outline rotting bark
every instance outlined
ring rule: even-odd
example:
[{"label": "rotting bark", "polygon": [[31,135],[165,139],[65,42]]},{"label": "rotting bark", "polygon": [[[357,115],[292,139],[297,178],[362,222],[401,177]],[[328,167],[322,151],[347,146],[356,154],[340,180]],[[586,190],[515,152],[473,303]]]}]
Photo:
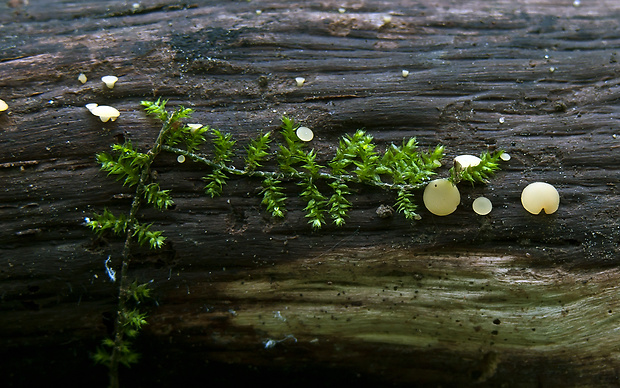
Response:
[{"label": "rotting bark", "polygon": [[[618,384],[618,300],[615,290],[620,237],[619,210],[618,52],[620,48],[620,5],[611,0],[574,6],[566,1],[487,1],[293,2],[141,2],[137,9],[125,1],[81,1],[68,4],[29,0],[1,6],[0,96],[11,108],[0,116],[0,234],[2,309],[3,374],[9,387],[56,382],[94,386],[106,384],[105,369],[93,366],[88,356],[110,328],[117,288],[106,277],[102,261],[110,254],[118,261],[121,243],[94,240],[82,220],[100,209],[125,210],[131,205],[124,189],[100,174],[93,155],[126,138],[146,150],[157,134],[159,126],[144,115],[138,101],[160,97],[196,109],[194,120],[233,133],[241,145],[259,131],[275,129],[283,112],[315,129],[314,147],[327,160],[338,137],[363,127],[383,146],[414,135],[425,148],[442,142],[451,156],[501,147],[513,156],[495,180],[485,187],[462,187],[462,206],[450,217],[435,217],[422,211],[423,219],[411,225],[401,217],[379,218],[375,209],[394,200],[389,194],[361,187],[352,199],[355,207],[345,227],[312,232],[304,219],[300,201],[291,198],[286,220],[275,223],[260,209],[259,181],[232,180],[221,199],[207,199],[202,193],[201,170],[189,164],[179,166],[171,155],[155,165],[162,188],[171,188],[177,208],[164,213],[146,212],[143,217],[164,229],[170,243],[162,252],[137,254],[129,272],[141,281],[154,279],[156,299],[140,343],[145,360],[122,376],[128,384],[173,383],[182,375],[226,385],[244,375],[280,383],[336,382],[353,381],[383,384],[561,386]],[[539,180],[555,184],[561,194],[560,210],[552,216],[529,216],[519,204],[520,191],[527,183]],[[122,112],[118,122],[102,124],[83,107],[90,102],[113,105]],[[469,209],[474,198],[484,193],[496,206],[488,217],[477,216]],[[113,90],[106,89],[98,78],[111,73],[121,78]],[[90,80],[82,86],[76,79],[82,71]],[[298,75],[307,78],[301,89],[294,82]]]}]

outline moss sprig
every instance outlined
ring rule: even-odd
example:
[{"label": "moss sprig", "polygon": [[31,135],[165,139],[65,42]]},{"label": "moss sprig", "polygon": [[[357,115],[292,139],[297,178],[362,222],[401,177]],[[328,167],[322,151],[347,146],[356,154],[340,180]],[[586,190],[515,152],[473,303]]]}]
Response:
[{"label": "moss sprig", "polygon": [[267,211],[275,218],[283,218],[286,212],[285,203],[286,197],[284,193],[284,189],[281,181],[274,178],[275,177],[267,176],[262,183],[263,189],[262,191],[263,199],[261,203],[265,206]]},{"label": "moss sprig", "polygon": [[154,117],[163,123],[156,140],[147,152],[138,151],[130,141],[113,145],[110,152],[102,152],[95,156],[102,170],[113,176],[125,186],[134,188],[133,199],[128,214],[115,214],[105,208],[102,214],[94,214],[86,223],[96,234],[102,236],[106,234],[124,238],[123,250],[119,261],[120,271],[115,271],[108,268],[106,263],[106,270],[116,275],[111,280],[118,281],[119,290],[115,324],[112,338],[106,338],[93,356],[95,361],[107,366],[110,380],[109,386],[115,388],[119,386],[119,364],[129,366],[139,360],[139,354],[131,349],[130,339],[135,337],[146,322],[146,313],[140,310],[140,304],[149,293],[147,285],[135,285],[129,281],[128,270],[133,246],[146,246],[153,250],[163,248],[166,239],[162,232],[152,228],[153,225],[138,221],[138,213],[143,205],[149,205],[159,210],[169,209],[173,204],[170,190],[162,189],[151,173],[151,165],[162,150],[163,145],[183,142],[188,149],[195,150],[203,140],[203,135],[206,131],[192,133],[191,128],[180,125],[180,120],[189,117],[193,110],[181,107],[171,112],[166,111],[166,100],[158,100],[155,102],[143,101],[142,104],[147,114]]},{"label": "moss sprig", "polygon": [[417,212],[417,205],[415,204],[413,194],[409,191],[401,189],[402,190],[398,190],[395,204],[398,211],[402,213],[406,219],[413,221],[421,218]]},{"label": "moss sprig", "polygon": [[334,224],[339,227],[345,225],[345,220],[348,216],[348,212],[351,207],[351,202],[346,198],[351,194],[347,185],[340,181],[333,181],[329,183],[329,185],[333,192],[327,203],[328,209]]},{"label": "moss sprig", "polygon": [[103,152],[96,155],[96,159],[101,165],[101,169],[108,172],[109,175],[116,175],[118,180],[123,181],[123,185],[132,186],[136,185],[140,179],[140,172],[143,166],[148,163],[149,159],[148,155],[134,150],[130,141],[126,141],[123,145],[115,144],[112,147],[112,153]]},{"label": "moss sprig", "polygon": [[315,181],[311,175],[298,184],[303,189],[299,196],[306,201],[306,205],[304,209],[306,213],[305,217],[308,218],[308,223],[315,229],[320,229],[325,223],[325,213],[327,205],[327,199],[320,191],[315,183]]},{"label": "moss sprig", "polygon": [[262,166],[262,164],[266,158],[270,155],[268,147],[271,140],[271,132],[266,132],[268,133],[261,134],[254,139],[252,139],[250,143],[246,149],[247,155],[245,159],[245,170],[249,172],[253,171]]},{"label": "moss sprig", "polygon": [[139,284],[133,281],[124,297],[125,308],[119,312],[117,319],[117,330],[122,333],[123,340],[119,342],[114,338],[105,338],[100,346],[93,355],[93,359],[96,363],[108,366],[111,380],[110,386],[118,385],[118,363],[128,367],[138,362],[140,358],[140,354],[133,350],[131,339],[135,338],[144,325],[149,324],[146,320],[147,314],[139,310],[139,305],[149,298],[150,292],[149,283]]}]

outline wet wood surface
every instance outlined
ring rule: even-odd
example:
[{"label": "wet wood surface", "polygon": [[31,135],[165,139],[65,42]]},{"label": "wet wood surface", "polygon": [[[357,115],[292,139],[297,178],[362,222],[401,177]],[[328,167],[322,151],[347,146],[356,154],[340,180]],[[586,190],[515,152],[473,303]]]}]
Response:
[{"label": "wet wood surface", "polygon": [[[88,358],[109,329],[117,290],[104,271],[107,257],[118,265],[121,242],[95,239],[84,226],[84,219],[106,207],[118,213],[129,209],[129,191],[100,172],[93,156],[124,138],[146,149],[160,128],[140,110],[140,100],[167,98],[171,107],[182,105],[196,109],[193,120],[234,134],[241,147],[260,131],[276,130],[284,113],[315,130],[313,144],[323,161],[330,159],[339,138],[361,128],[373,135],[380,149],[414,136],[423,148],[445,144],[448,157],[504,148],[512,157],[488,186],[461,186],[462,205],[449,217],[436,217],[421,208],[422,219],[411,224],[400,215],[379,218],[376,209],[394,202],[392,193],[355,186],[354,206],[346,225],[313,232],[303,216],[303,204],[293,194],[285,220],[273,222],[260,206],[260,181],[233,178],[220,199],[203,195],[205,169],[164,154],[155,167],[161,186],[172,190],[176,208],[165,212],[143,212],[143,219],[164,230],[169,242],[160,253],[137,251],[129,273],[141,281],[153,280],[154,300],[149,310],[149,323],[137,343],[143,361],[124,373],[121,381],[139,386],[169,385],[180,380],[232,386],[245,376],[277,385],[342,384],[477,386],[618,386],[620,309],[617,291],[620,233],[619,189],[620,5],[615,1],[435,1],[287,2],[261,1],[101,1],[55,2],[18,0],[0,3],[0,96],[10,107],[0,115],[0,346],[4,360],[1,370],[8,386],[50,384],[106,386],[106,372]],[[554,215],[531,215],[520,206],[520,190],[533,181],[551,182],[561,194],[560,208]],[[83,106],[90,102],[113,105],[122,113],[116,122],[102,123]],[[472,200],[483,194],[495,205],[489,216],[477,216],[471,209]],[[111,74],[120,77],[114,89],[105,88],[99,78]],[[89,78],[85,85],[76,80],[81,72]],[[305,77],[304,86],[297,86],[294,77]]]}]

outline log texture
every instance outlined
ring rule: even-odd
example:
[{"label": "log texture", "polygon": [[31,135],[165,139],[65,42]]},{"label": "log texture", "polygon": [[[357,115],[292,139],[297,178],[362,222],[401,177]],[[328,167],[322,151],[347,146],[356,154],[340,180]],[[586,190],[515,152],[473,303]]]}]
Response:
[{"label": "log texture", "polygon": [[[462,204],[452,216],[436,217],[421,208],[422,219],[412,224],[399,215],[380,219],[375,209],[395,202],[392,194],[359,186],[352,200],[354,208],[346,225],[313,232],[303,217],[303,204],[293,194],[285,220],[273,222],[260,206],[260,181],[233,179],[220,199],[208,199],[203,193],[203,168],[192,163],[178,164],[172,155],[163,156],[155,165],[160,185],[171,190],[177,207],[168,212],[143,212],[144,219],[165,231],[169,244],[160,252],[137,252],[129,272],[142,282],[153,279],[154,299],[147,326],[137,343],[143,361],[121,375],[126,386],[210,385],[235,386],[246,377],[274,385],[300,386],[350,384],[445,386],[620,386],[620,302],[618,294],[620,251],[620,128],[620,3],[614,0],[572,2],[568,0],[300,1],[200,1],[146,0],[138,2],[13,0],[0,4],[0,97],[10,105],[0,116],[0,349],[3,386],[106,386],[106,371],[88,358],[109,330],[118,290],[105,274],[105,258],[118,265],[121,242],[96,239],[84,226],[84,218],[107,207],[118,213],[129,210],[128,190],[101,173],[93,155],[126,138],[146,150],[160,129],[140,108],[140,100],[162,97],[195,110],[194,120],[233,133],[241,147],[260,131],[276,129],[284,112],[315,130],[314,145],[323,161],[330,159],[338,138],[361,127],[374,136],[380,148],[415,136],[423,148],[444,143],[449,157],[503,148],[513,157],[487,186],[461,186]],[[553,215],[532,216],[520,206],[520,190],[534,180],[555,184],[561,195],[560,209]],[[102,123],[83,107],[92,102],[116,106],[122,114],[115,123]],[[490,215],[481,217],[471,211],[472,200],[485,194],[496,206]],[[115,89],[106,89],[99,77],[110,74],[120,77]],[[297,87],[294,77],[305,77],[305,85]],[[89,77],[86,84],[77,81],[80,72]]]}]

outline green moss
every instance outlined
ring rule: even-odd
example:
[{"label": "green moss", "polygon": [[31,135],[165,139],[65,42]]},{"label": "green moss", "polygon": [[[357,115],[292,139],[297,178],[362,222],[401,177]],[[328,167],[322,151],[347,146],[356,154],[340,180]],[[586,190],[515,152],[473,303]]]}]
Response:
[{"label": "green moss", "polygon": [[[152,249],[161,249],[166,243],[166,237],[152,225],[138,221],[138,215],[143,205],[164,211],[174,204],[170,189],[162,189],[151,173],[151,166],[162,151],[184,156],[205,166],[205,194],[211,197],[223,195],[229,178],[235,176],[262,180],[262,204],[268,213],[278,219],[286,216],[287,190],[305,200],[305,216],[313,230],[322,229],[330,219],[337,228],[344,225],[354,202],[350,185],[365,185],[394,192],[396,209],[410,220],[419,219],[413,190],[423,187],[436,173],[444,156],[444,147],[440,145],[428,151],[420,150],[415,138],[404,139],[401,145],[390,144],[384,152],[380,151],[371,135],[361,130],[341,138],[334,156],[330,159],[320,155],[297,137],[296,130],[299,126],[292,118],[283,117],[280,133],[276,137],[270,132],[260,133],[244,148],[238,148],[232,134],[208,127],[197,127],[184,124],[183,120],[191,117],[193,110],[182,107],[169,111],[166,107],[167,101],[159,99],[155,102],[143,101],[142,105],[147,114],[161,122],[161,128],[156,140],[146,152],[141,152],[130,142],[112,145],[111,151],[97,154],[101,169],[127,186],[134,188],[133,201],[127,214],[115,214],[106,209],[100,214],[94,214],[87,224],[98,236],[110,234],[125,240],[116,277],[119,287],[118,305],[114,335],[104,341],[93,357],[95,361],[109,367],[110,387],[118,387],[118,364],[129,366],[138,361],[140,355],[131,348],[131,341],[146,323],[146,315],[141,309],[141,303],[149,294],[148,284],[138,284],[129,280],[127,272],[134,246],[146,246]],[[456,182],[460,181],[483,182],[499,169],[498,160],[501,155],[500,151],[493,153],[483,153],[480,165],[460,171],[451,170],[451,179]],[[205,144],[210,144],[211,154],[200,152]],[[242,160],[244,164],[241,168],[234,165],[233,160]],[[298,187],[296,192],[284,187]]]}]

